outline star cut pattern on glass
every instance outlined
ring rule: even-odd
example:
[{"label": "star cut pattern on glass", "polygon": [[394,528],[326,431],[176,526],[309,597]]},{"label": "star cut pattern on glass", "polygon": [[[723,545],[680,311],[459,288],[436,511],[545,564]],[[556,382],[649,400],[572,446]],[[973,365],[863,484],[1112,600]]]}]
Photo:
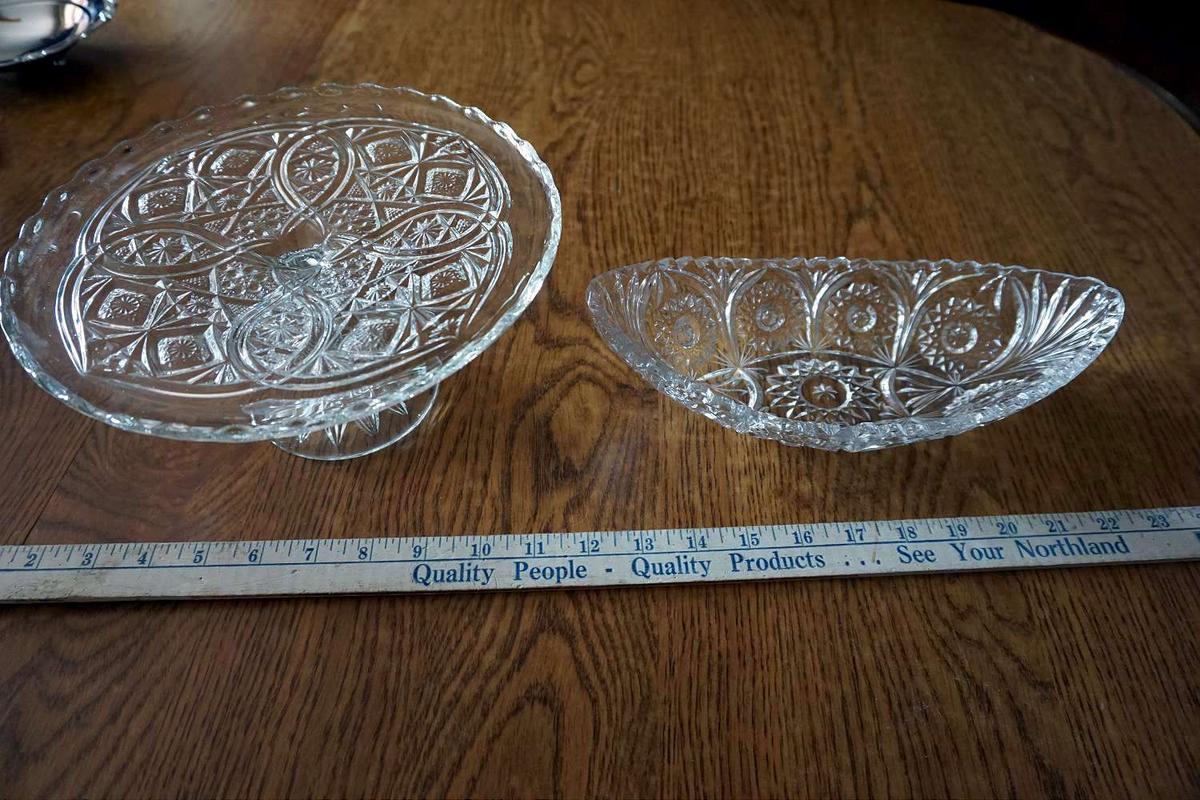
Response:
[{"label": "star cut pattern on glass", "polygon": [[451,346],[461,326],[473,316],[510,256],[509,189],[492,159],[461,135],[426,125],[383,118],[265,121],[172,154],[137,172],[93,213],[76,242],[76,256],[63,275],[56,303],[64,344],[78,372],[151,382],[156,392],[250,391],[260,386],[333,390],[357,380],[363,372],[421,361]]},{"label": "star cut pattern on glass", "polygon": [[[440,382],[459,371],[496,341],[532,302],[552,266],[561,236],[561,200],[549,169],[531,144],[481,110],[405,87],[320,85],[240,98],[157,124],[80,167],[73,179],[49,192],[6,253],[0,284],[0,326],[17,361],[40,387],[78,411],[117,428],[175,439],[234,442],[270,440],[294,455],[330,461],[368,454],[403,438],[430,416]],[[367,426],[347,425],[339,443],[311,433],[362,418]]]},{"label": "star cut pattern on glass", "polygon": [[1034,403],[1072,380],[1106,347],[1121,323],[1125,307],[1120,293],[1098,280],[1014,266],[944,261],[897,262],[836,259],[747,259],[702,257],[669,259],[624,267],[596,277],[589,286],[588,304],[596,327],[611,348],[666,395],[734,430],[792,445],[856,452],[953,435],[1001,418]]}]

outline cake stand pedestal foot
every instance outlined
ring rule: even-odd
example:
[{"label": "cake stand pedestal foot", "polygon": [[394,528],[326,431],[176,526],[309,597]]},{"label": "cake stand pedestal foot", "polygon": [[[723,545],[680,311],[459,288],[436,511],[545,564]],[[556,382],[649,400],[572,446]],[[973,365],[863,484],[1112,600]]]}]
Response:
[{"label": "cake stand pedestal foot", "polygon": [[317,430],[301,436],[271,440],[274,445],[291,454],[305,458],[325,461],[346,460],[371,454],[391,445],[409,435],[426,417],[433,406],[439,388],[435,385],[432,389],[370,415],[328,428]]}]

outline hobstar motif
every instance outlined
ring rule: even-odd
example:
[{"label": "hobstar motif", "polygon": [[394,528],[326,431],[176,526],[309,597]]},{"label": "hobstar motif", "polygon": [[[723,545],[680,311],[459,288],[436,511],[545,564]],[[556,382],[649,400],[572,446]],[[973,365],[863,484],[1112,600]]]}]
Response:
[{"label": "hobstar motif", "polygon": [[880,393],[871,375],[854,366],[835,361],[811,358],[780,364],[767,378],[766,392],[769,410],[788,419],[800,419],[847,424],[864,421],[870,418],[872,411],[879,406]]},{"label": "hobstar motif", "polygon": [[953,435],[1004,417],[1041,399],[1070,381],[1099,355],[1118,329],[1125,309],[1120,293],[1097,280],[1011,266],[946,261],[894,262],[820,258],[777,260],[678,258],[624,267],[594,278],[588,289],[588,305],[599,333],[622,358],[668,396],[734,430],[795,445],[856,452]]},{"label": "hobstar motif", "polygon": [[550,173],[530,145],[477,110],[408,89],[324,86],[311,90],[286,89],[166,123],[84,167],[70,184],[52,193],[7,256],[0,291],[0,321],[20,362],[41,386],[79,410],[122,428],[169,437],[225,441],[287,439],[285,449],[318,458],[349,457],[376,449],[408,432],[428,411],[434,387],[493,342],[533,300],[553,261],[561,229],[561,205]]}]

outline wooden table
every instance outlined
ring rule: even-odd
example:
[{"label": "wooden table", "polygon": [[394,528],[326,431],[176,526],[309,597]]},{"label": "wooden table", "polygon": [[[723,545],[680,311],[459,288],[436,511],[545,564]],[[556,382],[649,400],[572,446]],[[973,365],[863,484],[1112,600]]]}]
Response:
[{"label": "wooden table", "polygon": [[[35,389],[6,351],[0,358],[0,501],[7,543],[576,530],[1131,507],[1200,502],[1200,322],[1200,138],[1134,78],[1099,58],[991,11],[949,4],[565,3],[324,2],[125,0],[115,21],[56,71],[0,76],[0,214],[5,238],[76,165],[153,122],[243,93],[326,80],[411,85],[445,93],[511,123],[549,162],[564,196],[564,229],[557,264],[535,304],[496,345],[443,387],[443,415],[405,446],[341,465],[306,462],[267,445],[228,446],[153,440],[92,423]],[[608,591],[10,608],[0,610],[0,796],[812,795],[1196,796],[1200,791],[1200,564]],[[588,278],[618,264],[687,253],[981,258],[1099,276],[1126,292],[1128,319],[1108,352],[1070,387],[1013,418],[950,440],[856,456],[789,448],[736,435],[666,400],[627,369],[592,332],[582,302]]]}]

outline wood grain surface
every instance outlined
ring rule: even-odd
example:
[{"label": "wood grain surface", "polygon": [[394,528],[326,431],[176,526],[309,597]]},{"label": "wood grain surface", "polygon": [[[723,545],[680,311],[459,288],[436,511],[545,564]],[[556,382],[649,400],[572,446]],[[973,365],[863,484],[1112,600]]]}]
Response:
[{"label": "wood grain surface", "polygon": [[[118,18],[57,68],[0,76],[0,236],[7,243],[44,194],[117,140],[198,106],[294,83],[371,81],[439,91],[512,124],[551,165],[564,199],[563,246],[543,292],[504,338],[443,386],[439,415],[405,445],[343,464],[308,463],[266,444],[229,446],[156,440],[96,424],[37,391],[5,349],[0,359],[0,538],[9,543],[582,530],[1115,508],[1200,502],[1200,137],[1131,76],[1100,58],[991,11],[944,3],[566,2],[122,0]],[[0,608],[0,797],[551,796],[845,796],[1200,797],[1200,564],[581,592]],[[681,254],[976,258],[1098,276],[1126,293],[1127,320],[1108,351],[1071,386],[1012,418],[952,439],[856,456],[790,448],[734,434],[666,400],[623,365],[591,330],[582,301],[589,278],[616,265]]]}]

